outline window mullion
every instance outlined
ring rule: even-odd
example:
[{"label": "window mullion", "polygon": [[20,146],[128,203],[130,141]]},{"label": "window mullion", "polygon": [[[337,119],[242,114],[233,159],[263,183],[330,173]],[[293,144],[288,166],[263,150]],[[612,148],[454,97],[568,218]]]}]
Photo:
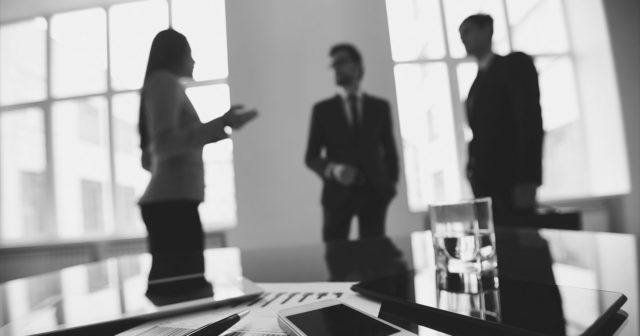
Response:
[{"label": "window mullion", "polygon": [[[571,28],[569,24],[568,10],[567,5],[565,0],[560,1],[562,11],[562,15],[564,23],[565,32],[568,46],[567,47],[568,49],[566,54],[558,54],[561,56],[566,56],[568,57],[573,68],[573,75],[575,83],[581,83],[578,71],[576,71],[576,63],[575,52],[574,39]],[[581,121],[582,121],[584,108],[582,99],[578,99],[577,103]],[[576,85],[577,96],[582,97],[581,87],[580,85]],[[583,137],[586,137],[587,132],[585,128],[584,122],[581,122],[583,125],[582,129]]]},{"label": "window mullion", "polygon": [[56,228],[56,236],[59,237],[60,233],[57,212],[57,196],[56,198],[57,187],[55,177],[55,165],[54,144],[53,125],[52,106],[53,102],[52,98],[52,49],[51,20],[52,16],[44,17],[47,22],[46,45],[46,97],[47,97],[43,107],[44,121],[46,163],[47,167],[46,172],[47,188],[47,192],[50,201],[43,205],[46,209],[47,217],[51,222],[48,224]]},{"label": "window mullion", "polygon": [[446,57],[450,59],[451,52],[448,37],[449,36],[446,22],[447,18],[445,14],[444,4],[444,0],[439,0],[440,16],[442,18],[441,22],[443,31],[443,36],[445,47],[446,53]]},{"label": "window mullion", "polygon": [[170,28],[174,27],[173,26],[173,22],[172,7],[172,0],[167,0],[168,19],[168,23]]},{"label": "window mullion", "polygon": [[106,226],[104,231],[108,234],[114,234],[116,225],[115,221],[117,217],[115,212],[117,211],[116,203],[117,191],[115,159],[115,151],[114,146],[115,142],[114,135],[114,119],[112,99],[113,99],[113,91],[111,77],[111,59],[110,16],[109,7],[105,7],[106,21],[106,47],[107,59],[105,76],[106,74],[107,91],[106,95],[107,117],[107,134],[109,162],[110,190],[110,198],[107,200],[110,207],[110,211],[105,211],[106,216],[105,220]]},{"label": "window mullion", "polygon": [[466,142],[464,136],[464,127],[465,123],[464,108],[461,103],[457,71],[458,64],[462,63],[463,59],[456,59],[451,56],[451,50],[449,42],[449,35],[446,21],[448,17],[445,15],[444,0],[440,0],[440,15],[442,19],[443,38],[446,50],[446,57],[442,60],[446,63],[449,79],[450,89],[450,97],[451,101],[454,130],[454,136],[456,144],[459,182],[460,180],[459,191],[464,196],[466,188],[463,187],[466,181],[466,169],[463,163],[466,156]]},{"label": "window mullion", "polygon": [[507,0],[502,0],[503,10],[505,16],[506,30],[507,41],[509,48],[510,51],[514,51],[513,50],[512,29],[512,27],[510,23],[509,15],[507,5]]}]

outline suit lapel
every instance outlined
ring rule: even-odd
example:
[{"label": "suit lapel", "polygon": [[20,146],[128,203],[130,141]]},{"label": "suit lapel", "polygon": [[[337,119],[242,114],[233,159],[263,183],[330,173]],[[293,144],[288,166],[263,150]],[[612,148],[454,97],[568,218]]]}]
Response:
[{"label": "suit lapel", "polygon": [[360,126],[359,124],[360,129],[359,129],[361,133],[366,129],[366,125],[368,121],[368,117],[367,112],[369,105],[369,96],[368,98],[366,94],[362,94],[362,104],[360,107]]},{"label": "suit lapel", "polygon": [[370,122],[372,120],[370,120],[373,116],[371,109],[370,103],[371,103],[369,96],[365,94],[363,94],[362,99],[362,104],[360,114],[360,123],[361,121],[360,128],[361,132],[368,128],[366,127]]},{"label": "suit lapel", "polygon": [[362,100],[362,104],[360,114],[361,112],[361,121],[359,130],[359,134],[362,135],[366,134],[369,131],[374,128],[374,125],[378,122],[378,118],[380,118],[378,111],[374,110],[374,105],[372,105],[372,99],[368,95],[364,94]]},{"label": "suit lapel", "polygon": [[333,106],[331,110],[335,112],[333,116],[333,121],[332,123],[335,131],[341,133],[345,138],[352,139],[353,135],[351,131],[351,127],[348,122],[343,102],[340,96],[336,95],[333,100],[332,103]]}]

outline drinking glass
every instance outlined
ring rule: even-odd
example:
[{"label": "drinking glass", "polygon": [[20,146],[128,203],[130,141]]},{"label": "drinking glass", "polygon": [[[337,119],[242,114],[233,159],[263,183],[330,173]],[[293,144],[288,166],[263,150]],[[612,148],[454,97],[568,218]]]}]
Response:
[{"label": "drinking glass", "polygon": [[431,205],[429,210],[436,263],[437,269],[442,272],[451,273],[478,273],[481,278],[483,273],[497,271],[497,262],[495,236],[492,215],[491,198],[481,198],[462,202]]}]

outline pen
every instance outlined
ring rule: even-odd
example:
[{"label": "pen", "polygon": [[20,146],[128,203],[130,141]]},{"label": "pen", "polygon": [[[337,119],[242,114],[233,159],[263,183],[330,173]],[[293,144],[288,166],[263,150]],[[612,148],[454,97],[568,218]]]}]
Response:
[{"label": "pen", "polygon": [[196,330],[189,334],[189,336],[216,336],[220,335],[229,328],[236,323],[250,312],[249,309],[241,312],[233,314],[225,318],[213,323],[204,326]]}]

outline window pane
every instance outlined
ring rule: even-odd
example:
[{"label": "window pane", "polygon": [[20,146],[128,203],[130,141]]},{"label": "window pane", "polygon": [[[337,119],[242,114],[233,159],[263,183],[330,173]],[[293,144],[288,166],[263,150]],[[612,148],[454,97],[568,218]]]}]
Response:
[{"label": "window pane", "polygon": [[31,20],[13,24],[1,25],[0,30],[0,104],[5,105],[46,99],[46,40],[47,22],[42,18],[36,18]]},{"label": "window pane", "polygon": [[448,0],[443,1],[445,10],[445,19],[450,51],[450,55],[455,58],[461,58],[466,56],[466,52],[460,38],[458,29],[462,21],[471,14],[483,13],[491,15],[494,21],[494,28],[493,41],[494,51],[500,54],[505,54],[510,51],[507,32],[507,27],[502,0]]},{"label": "window pane", "polygon": [[457,68],[459,96],[462,102],[466,101],[469,91],[477,75],[477,64],[473,62],[466,62],[458,65]]},{"label": "window pane", "polygon": [[573,122],[579,119],[578,100],[574,69],[571,61],[568,56],[562,56],[558,57],[537,57],[535,62],[539,75],[539,82],[541,94],[541,104],[543,115],[544,129],[548,131]]},{"label": "window pane", "polygon": [[141,87],[146,69],[151,43],[155,35],[160,31],[168,28],[168,7],[166,1],[160,0],[134,2],[112,6],[109,12],[110,35],[111,79],[113,88],[118,90],[123,89],[136,89]]},{"label": "window pane", "polygon": [[451,102],[450,85],[446,65],[442,63],[417,64],[396,65],[395,74],[400,122],[400,126],[405,156],[405,164],[410,208],[414,211],[425,210],[428,204],[435,201],[460,198],[461,193],[453,113]]},{"label": "window pane", "polygon": [[[233,161],[233,143],[227,139],[213,144],[207,145],[204,149],[203,157],[205,162],[205,182],[207,187],[205,191],[205,201],[199,209],[205,229],[215,229],[225,226],[236,225],[236,206]],[[229,109],[230,103],[229,89],[226,84],[195,87],[187,89],[187,93],[203,122],[211,120],[222,115]]]},{"label": "window pane", "polygon": [[205,80],[219,78],[226,78],[228,75],[227,46],[225,4],[224,0],[183,0],[172,2],[172,26],[187,37],[192,49],[192,55],[195,61],[194,80]]},{"label": "window pane", "polygon": [[508,0],[507,6],[509,21],[511,28],[513,44],[513,49],[533,54],[540,53],[568,52],[568,46],[564,13],[560,0]]},{"label": "window pane", "polygon": [[568,124],[545,133],[543,152],[543,183],[539,190],[539,198],[546,200],[552,200],[591,196],[591,186],[592,180],[590,176],[590,171],[588,163],[588,150],[584,135],[582,123],[576,122],[577,123]]},{"label": "window pane", "polygon": [[[468,124],[466,116],[466,109],[464,105],[468,96],[469,91],[477,75],[477,64],[474,62],[467,62],[458,64],[457,69],[458,85],[461,108],[464,115],[464,121],[461,126],[465,143],[469,143],[472,140],[473,134]],[[464,152],[465,162],[468,155],[466,147]]]},{"label": "window pane", "polygon": [[590,194],[590,179],[588,166],[588,150],[583,125],[580,116],[574,70],[570,59],[567,55],[559,57],[536,57],[536,66],[538,70],[544,126],[546,132],[545,136],[543,170],[543,184],[540,190],[540,197],[544,199],[552,199],[583,196]]},{"label": "window pane", "polygon": [[444,37],[439,0],[388,0],[386,1],[392,53],[394,61],[408,61],[412,60],[442,58],[445,56],[445,50]]},{"label": "window pane", "polygon": [[23,110],[9,111],[0,113],[0,222],[0,239],[4,241],[23,239],[34,239],[55,235],[55,223],[49,218],[47,205],[48,193],[46,153],[45,144],[44,117],[43,112],[40,108],[32,108]]},{"label": "window pane", "polygon": [[113,120],[113,132],[115,179],[116,184],[114,193],[115,219],[115,232],[120,233],[144,233],[144,227],[137,203],[148,183],[150,175],[141,165],[140,137],[138,131],[139,103],[140,99],[138,93],[126,93],[113,96],[112,102]]},{"label": "window pane", "polygon": [[106,40],[106,14],[102,8],[91,9],[55,15],[51,20],[52,76],[52,94],[57,97],[64,97],[101,92],[106,90],[107,49]]},{"label": "window pane", "polygon": [[113,220],[111,202],[111,187],[109,155],[108,126],[108,120],[106,100],[101,97],[87,99],[66,101],[55,103],[52,109],[52,123],[55,182],[59,229],[61,237],[76,237],[97,234],[111,233],[111,227]]}]

